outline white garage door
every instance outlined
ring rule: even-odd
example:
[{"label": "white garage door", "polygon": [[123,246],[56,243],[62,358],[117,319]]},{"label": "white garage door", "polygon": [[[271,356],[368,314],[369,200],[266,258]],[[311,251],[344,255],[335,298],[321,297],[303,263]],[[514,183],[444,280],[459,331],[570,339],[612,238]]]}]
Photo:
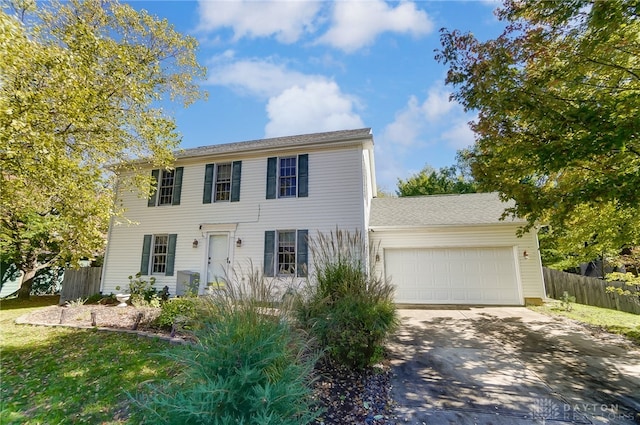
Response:
[{"label": "white garage door", "polygon": [[482,248],[384,249],[384,257],[386,274],[396,286],[396,302],[401,303],[436,304],[496,304],[511,305],[522,304],[513,249],[509,247]]}]

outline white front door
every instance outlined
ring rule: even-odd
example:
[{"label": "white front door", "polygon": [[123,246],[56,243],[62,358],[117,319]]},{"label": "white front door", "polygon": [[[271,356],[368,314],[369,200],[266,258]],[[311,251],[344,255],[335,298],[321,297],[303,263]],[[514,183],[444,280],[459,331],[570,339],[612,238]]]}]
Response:
[{"label": "white front door", "polygon": [[209,235],[207,256],[207,274],[206,287],[210,287],[215,288],[224,287],[224,283],[227,276],[229,262],[229,238],[227,234],[214,234]]}]

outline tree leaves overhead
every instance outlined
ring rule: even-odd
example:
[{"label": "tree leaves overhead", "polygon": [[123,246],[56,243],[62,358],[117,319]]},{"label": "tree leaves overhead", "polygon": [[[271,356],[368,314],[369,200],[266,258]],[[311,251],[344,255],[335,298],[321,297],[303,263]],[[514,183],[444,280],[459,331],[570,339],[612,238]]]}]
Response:
[{"label": "tree leaves overhead", "polygon": [[[148,189],[148,180],[138,178],[140,163],[132,160],[144,158],[157,166],[170,166],[173,152],[180,142],[173,118],[165,114],[160,105],[163,100],[180,101],[185,107],[203,96],[197,82],[205,76],[205,70],[195,59],[196,40],[179,34],[168,22],[113,1],[32,2],[23,0],[5,3],[0,13],[0,168],[2,174],[0,250],[23,271],[50,262],[77,261],[80,257],[90,256],[104,245],[103,235],[109,218],[113,213],[111,184],[114,172],[135,177],[130,180],[143,190]],[[125,163],[116,170],[106,169],[105,164]]]},{"label": "tree leaves overhead", "polygon": [[509,23],[504,33],[496,39],[480,42],[473,35],[443,29],[441,36],[442,49],[437,52],[436,59],[449,66],[446,83],[456,88],[453,97],[468,110],[478,110],[478,119],[471,125],[478,138],[470,157],[474,177],[483,190],[497,190],[505,197],[517,201],[513,211],[531,223],[548,223],[565,233],[573,231],[569,228],[601,209],[607,217],[599,228],[592,225],[580,232],[582,247],[586,243],[594,249],[617,249],[638,243],[640,236],[640,83],[640,2],[624,0],[595,0],[551,1],[507,0],[496,15]]}]

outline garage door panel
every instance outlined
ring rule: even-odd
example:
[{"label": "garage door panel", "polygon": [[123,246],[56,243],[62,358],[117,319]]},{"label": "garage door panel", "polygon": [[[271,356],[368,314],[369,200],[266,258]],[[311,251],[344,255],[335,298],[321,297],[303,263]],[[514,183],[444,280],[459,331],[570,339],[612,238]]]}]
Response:
[{"label": "garage door panel", "polygon": [[516,267],[516,261],[511,247],[479,248],[397,249],[385,249],[384,256],[386,274],[396,286],[396,301],[401,303],[450,304],[521,304]]}]

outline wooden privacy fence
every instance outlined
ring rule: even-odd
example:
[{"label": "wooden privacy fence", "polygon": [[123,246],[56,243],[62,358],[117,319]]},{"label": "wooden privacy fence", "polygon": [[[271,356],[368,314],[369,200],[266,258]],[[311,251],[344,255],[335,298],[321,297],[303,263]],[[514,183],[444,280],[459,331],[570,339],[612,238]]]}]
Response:
[{"label": "wooden privacy fence", "polygon": [[75,270],[69,269],[65,270],[64,278],[60,294],[60,304],[80,298],[86,298],[92,295],[100,292],[100,283],[102,271],[102,267],[85,267]]},{"label": "wooden privacy fence", "polygon": [[609,308],[636,314],[640,314],[640,304],[637,299],[634,300],[633,296],[622,296],[615,293],[606,293],[606,286],[625,287],[624,283],[618,282],[607,282],[600,279],[582,276],[551,269],[543,268],[543,273],[547,296],[556,299],[561,299],[565,290],[571,296],[575,297],[577,303],[600,307]]}]

